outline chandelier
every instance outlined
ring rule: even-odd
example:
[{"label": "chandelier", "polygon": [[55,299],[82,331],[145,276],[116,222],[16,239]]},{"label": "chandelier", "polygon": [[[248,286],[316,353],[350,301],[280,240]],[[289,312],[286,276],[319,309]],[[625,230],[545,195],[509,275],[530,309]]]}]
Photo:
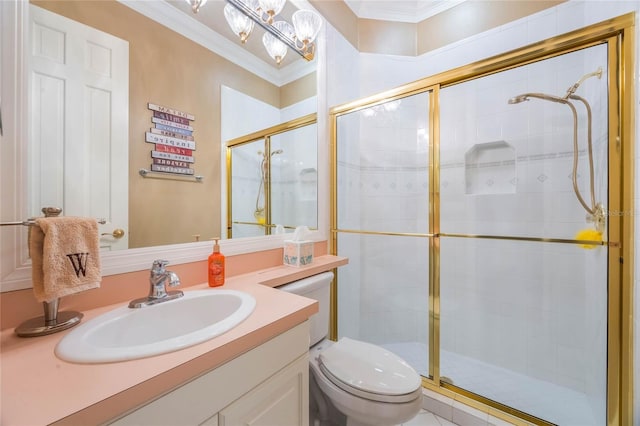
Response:
[{"label": "chandelier", "polygon": [[[309,61],[313,60],[315,52],[315,39],[321,27],[322,19],[319,14],[309,10],[298,10],[292,16],[293,25],[283,20],[274,20],[284,7],[286,0],[227,0],[224,10],[224,16],[231,29],[239,38],[243,44],[247,41],[256,23],[266,30],[262,40],[269,55],[275,60],[278,65],[282,62],[289,48],[296,52]],[[185,0],[191,5],[193,12],[197,13],[208,0]]]}]

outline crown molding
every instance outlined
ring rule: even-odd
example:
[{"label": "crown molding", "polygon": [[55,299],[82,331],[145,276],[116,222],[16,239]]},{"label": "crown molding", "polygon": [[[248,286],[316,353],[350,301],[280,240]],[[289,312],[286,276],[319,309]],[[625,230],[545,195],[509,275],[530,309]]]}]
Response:
[{"label": "crown molding", "polygon": [[279,87],[289,83],[315,71],[316,66],[315,62],[296,61],[280,69],[276,68],[255,56],[197,20],[183,13],[165,1],[117,0],[122,4],[174,31],[261,78]]}]

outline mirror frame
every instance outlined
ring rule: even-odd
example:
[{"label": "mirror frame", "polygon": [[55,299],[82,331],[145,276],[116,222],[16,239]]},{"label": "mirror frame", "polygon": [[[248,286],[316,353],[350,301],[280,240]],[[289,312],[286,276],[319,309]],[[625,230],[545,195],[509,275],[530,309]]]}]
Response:
[{"label": "mirror frame", "polygon": [[[0,49],[0,95],[3,130],[0,147],[0,198],[2,202],[0,209],[0,222],[26,221],[26,185],[27,179],[26,146],[22,142],[28,140],[28,86],[26,53],[29,41],[29,1],[14,2],[0,2],[0,20],[2,35]],[[316,63],[317,67],[318,138],[318,206],[326,206],[318,209],[318,230],[311,233],[310,239],[314,241],[327,241],[329,226],[329,153],[328,138],[328,113],[326,91],[326,29],[324,24],[317,39]],[[107,276],[149,269],[154,259],[163,258],[175,265],[206,260],[211,250],[211,242],[198,242],[122,250],[101,253],[102,276]],[[1,273],[0,292],[31,288],[31,263],[27,255],[27,245],[23,226],[0,226],[0,267]],[[250,238],[241,238],[221,241],[221,251],[228,256],[281,248],[284,240],[283,234]],[[221,164],[225,164],[226,146],[220,146]],[[315,9],[306,2],[305,8]],[[221,170],[221,174],[226,174],[226,170]]]}]

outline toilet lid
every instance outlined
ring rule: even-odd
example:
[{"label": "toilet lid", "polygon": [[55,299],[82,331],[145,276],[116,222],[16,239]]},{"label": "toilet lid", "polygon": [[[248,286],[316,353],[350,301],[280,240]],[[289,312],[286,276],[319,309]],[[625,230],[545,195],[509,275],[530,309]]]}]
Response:
[{"label": "toilet lid", "polygon": [[413,393],[422,386],[420,376],[400,357],[376,345],[351,339],[345,337],[321,352],[318,358],[320,366],[334,378],[354,389],[372,394],[398,396]]}]

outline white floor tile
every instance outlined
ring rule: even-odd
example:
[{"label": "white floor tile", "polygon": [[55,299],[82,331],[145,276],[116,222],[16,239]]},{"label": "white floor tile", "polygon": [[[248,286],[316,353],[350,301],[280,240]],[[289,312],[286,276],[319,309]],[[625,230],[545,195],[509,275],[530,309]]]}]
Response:
[{"label": "white floor tile", "polygon": [[407,422],[402,424],[402,426],[442,426],[435,415],[424,410],[422,410],[418,415],[411,420]]},{"label": "white floor tile", "polygon": [[457,426],[456,424],[451,422],[436,415],[425,410],[421,410],[419,414],[411,420],[402,424],[401,426]]},{"label": "white floor tile", "polygon": [[[442,418],[438,417],[437,418],[440,423],[440,426],[459,426],[454,423]],[[460,425],[463,426],[465,425]]]}]

